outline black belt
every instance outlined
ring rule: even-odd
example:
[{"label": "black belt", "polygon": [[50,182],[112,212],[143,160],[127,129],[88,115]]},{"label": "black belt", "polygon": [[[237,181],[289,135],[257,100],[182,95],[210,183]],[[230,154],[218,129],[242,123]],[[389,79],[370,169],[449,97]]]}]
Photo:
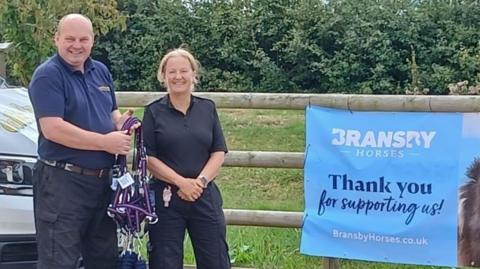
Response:
[{"label": "black belt", "polygon": [[110,174],[111,170],[112,169],[91,169],[83,168],[73,164],[64,162],[56,161],[45,160],[40,158],[38,158],[38,160],[45,164],[49,166],[58,168],[71,172],[79,174],[91,176],[95,176],[100,178]]}]

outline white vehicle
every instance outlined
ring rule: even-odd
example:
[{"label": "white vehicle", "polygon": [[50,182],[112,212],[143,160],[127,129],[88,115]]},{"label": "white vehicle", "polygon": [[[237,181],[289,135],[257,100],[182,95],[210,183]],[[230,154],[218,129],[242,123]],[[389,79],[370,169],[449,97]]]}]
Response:
[{"label": "white vehicle", "polygon": [[0,114],[0,269],[24,269],[35,268],[37,256],[33,212],[32,189],[32,175],[33,167],[36,161],[37,139],[38,135],[33,111],[25,88],[8,87],[0,77]]}]

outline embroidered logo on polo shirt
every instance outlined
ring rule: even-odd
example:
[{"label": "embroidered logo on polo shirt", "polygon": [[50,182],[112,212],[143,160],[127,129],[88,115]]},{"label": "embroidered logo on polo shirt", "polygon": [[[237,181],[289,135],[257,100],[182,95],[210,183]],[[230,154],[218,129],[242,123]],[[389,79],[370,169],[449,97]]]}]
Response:
[{"label": "embroidered logo on polo shirt", "polygon": [[110,92],[110,87],[108,86],[102,85],[104,86],[99,86],[98,89],[103,92]]}]

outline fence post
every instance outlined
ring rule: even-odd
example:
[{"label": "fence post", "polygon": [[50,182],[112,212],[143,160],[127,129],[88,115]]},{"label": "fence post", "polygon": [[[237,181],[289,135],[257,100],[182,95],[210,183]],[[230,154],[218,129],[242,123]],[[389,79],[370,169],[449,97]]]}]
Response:
[{"label": "fence post", "polygon": [[339,260],[333,258],[329,258],[325,257],[323,259],[323,268],[326,269],[340,269],[340,265]]}]

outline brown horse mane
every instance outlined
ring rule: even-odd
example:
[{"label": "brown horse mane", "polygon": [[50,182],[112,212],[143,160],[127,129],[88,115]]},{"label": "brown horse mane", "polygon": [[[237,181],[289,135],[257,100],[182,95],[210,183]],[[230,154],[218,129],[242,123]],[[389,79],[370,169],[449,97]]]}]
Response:
[{"label": "brown horse mane", "polygon": [[460,188],[459,197],[458,242],[458,261],[459,265],[468,266],[480,266],[480,158],[475,158],[472,163],[467,169],[466,174],[465,174],[468,178],[467,182]]}]

